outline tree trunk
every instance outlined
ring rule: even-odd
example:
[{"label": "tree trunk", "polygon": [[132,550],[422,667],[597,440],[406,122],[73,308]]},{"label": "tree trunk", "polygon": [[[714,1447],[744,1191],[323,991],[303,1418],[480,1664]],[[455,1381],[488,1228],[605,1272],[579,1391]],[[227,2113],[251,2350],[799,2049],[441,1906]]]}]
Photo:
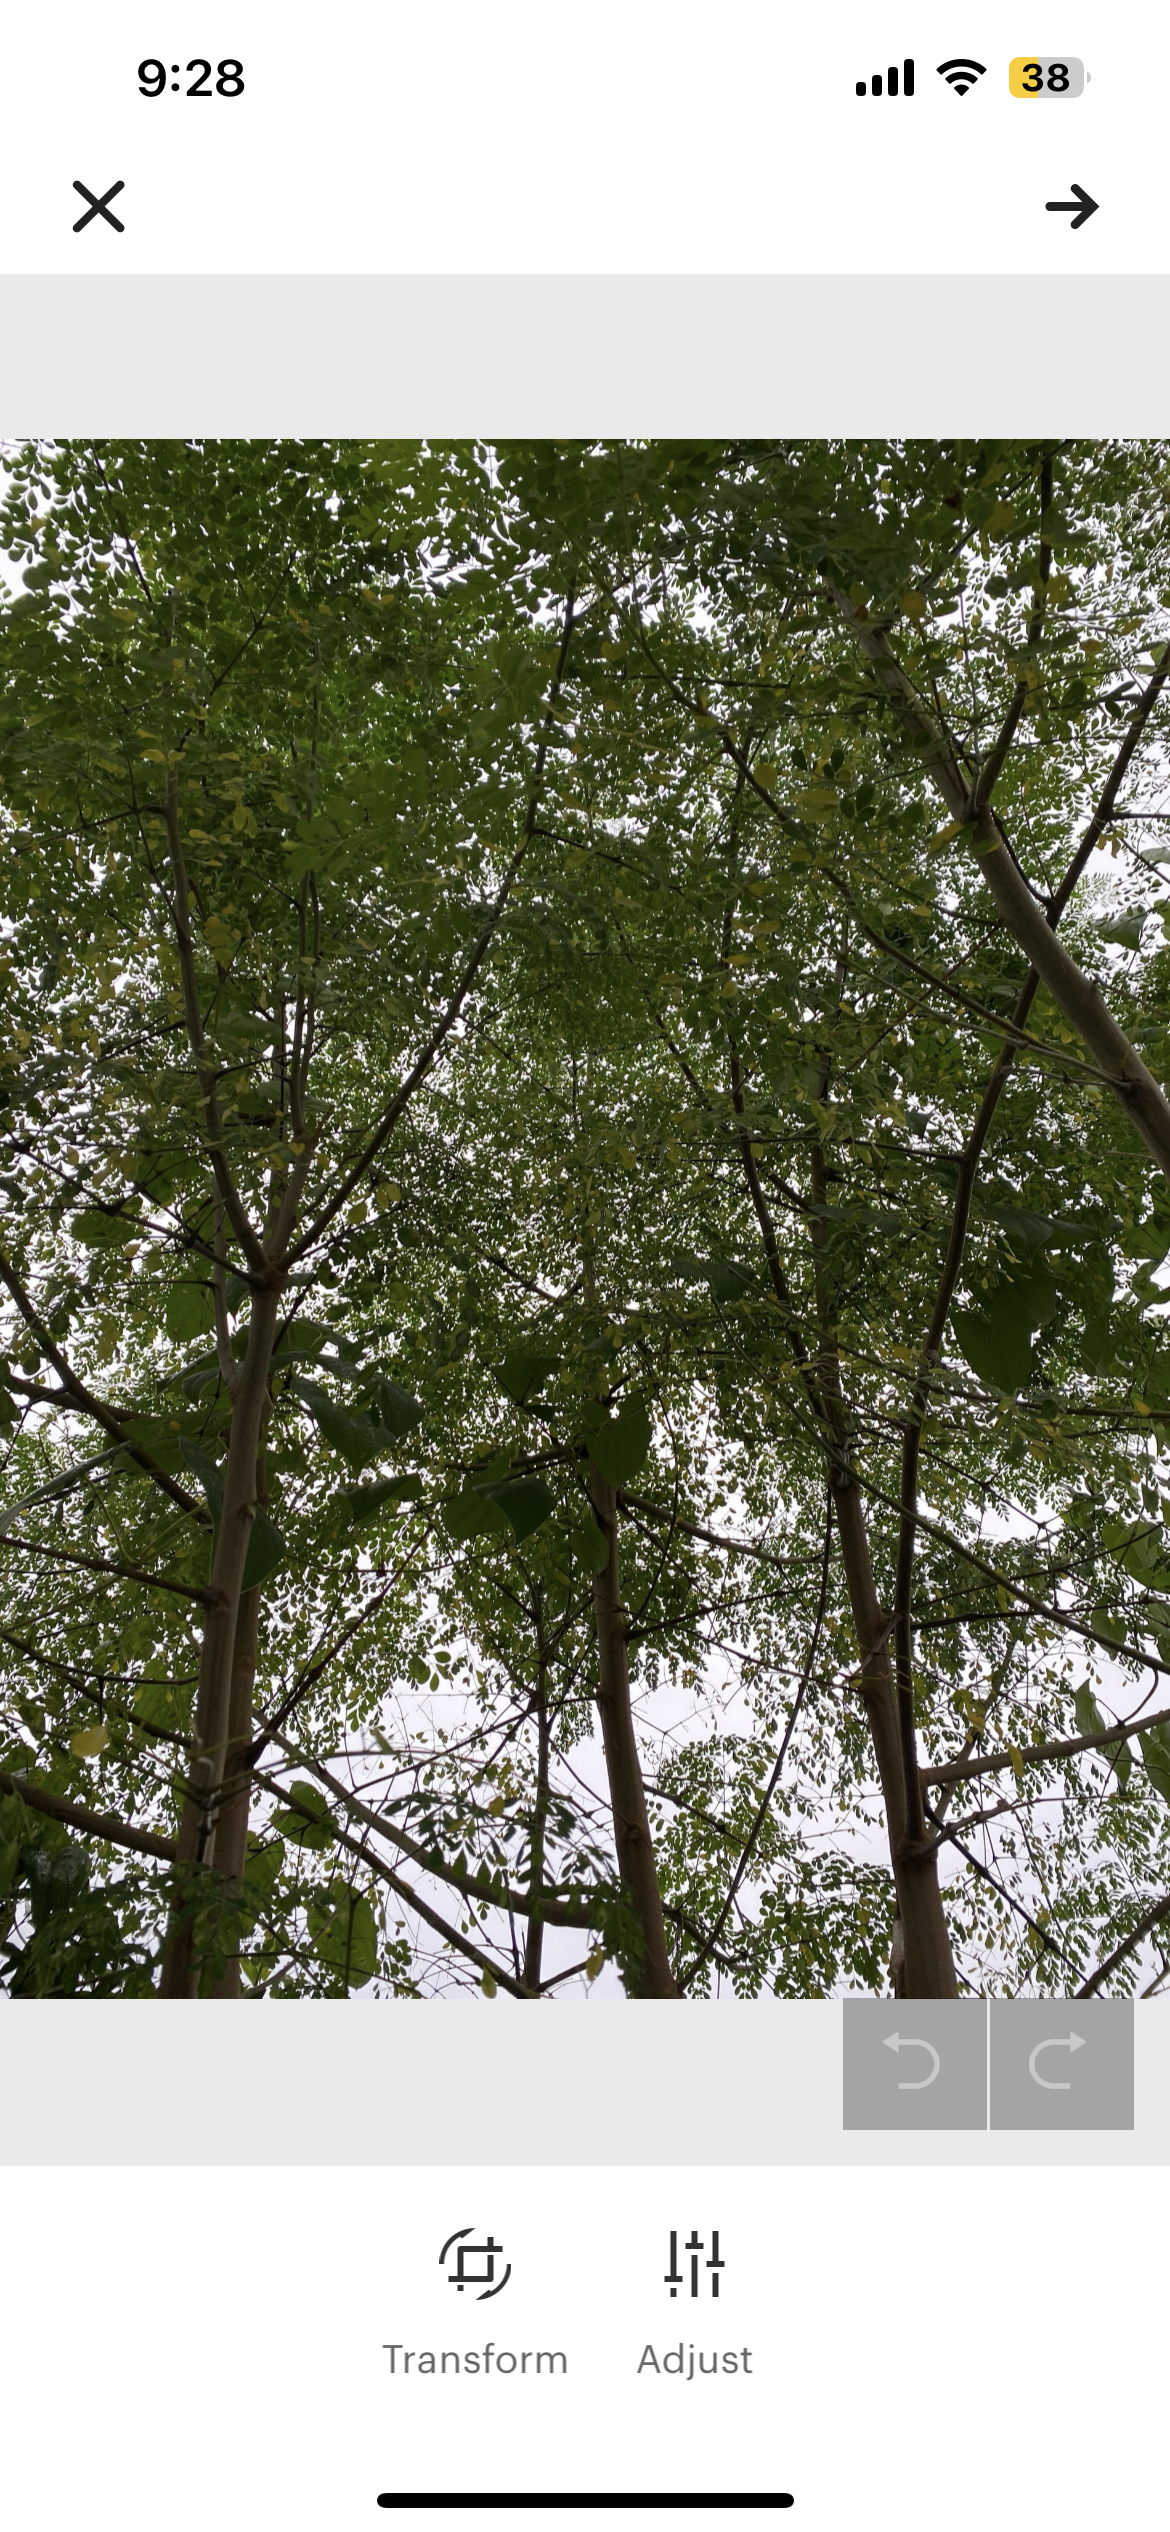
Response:
[{"label": "tree trunk", "polygon": [[[1165,1175],[1170,1179],[1170,1101],[1108,1009],[1097,983],[1087,976],[1056,935],[1045,905],[1037,900],[1010,851],[990,803],[973,793],[940,725],[902,667],[882,626],[867,623],[845,593],[834,594],[877,678],[915,738],[924,768],[954,821],[961,824],[1001,918],[1066,1019],[1076,1029],[1115,1098]],[[1170,671],[1170,645],[1148,687],[1133,727],[1135,740]],[[1126,763],[1133,748],[1121,752]]]},{"label": "tree trunk", "polygon": [[538,1995],[542,1973],[544,1928],[541,1899],[544,1882],[545,1840],[549,1798],[549,1774],[550,1736],[545,1671],[542,1657],[538,1678],[535,1708],[538,1736],[537,1784],[532,1824],[529,1884],[529,1909],[523,1971],[524,1989],[533,1997]]},{"label": "tree trunk", "polygon": [[1056,935],[1006,847],[991,810],[984,810],[971,830],[972,847],[999,914],[1106,1079],[1109,1088],[1165,1176],[1170,1180],[1170,1102],[1105,1004],[1099,985],[1085,974]]},{"label": "tree trunk", "polygon": [[927,1833],[918,1768],[911,1690],[900,1703],[889,1647],[894,1621],[883,1612],[877,1591],[862,1498],[853,1470],[849,1420],[842,1391],[826,1230],[828,1184],[824,1151],[818,1143],[811,1153],[811,1182],[815,1211],[811,1226],[821,1347],[813,1372],[826,1446],[829,1483],[860,1659],[859,1687],[867,1715],[885,1808],[890,1854],[901,1925],[903,1992],[909,1998],[955,1998],[958,1989],[937,1872],[937,1838]]},{"label": "tree trunk", "polygon": [[959,1993],[938,1879],[936,1839],[915,1833],[917,1824],[908,1822],[902,1734],[889,1649],[890,1624],[881,1608],[873,1576],[868,1537],[858,1488],[851,1478],[831,1468],[830,1481],[846,1582],[861,1659],[860,1686],[882,1789],[901,1931],[901,1992],[908,1998],[955,1998]]},{"label": "tree trunk", "polygon": [[222,1926],[226,1949],[220,1969],[203,1983],[201,1992],[215,1998],[237,1998],[241,1993],[240,1946],[242,1931],[239,1914],[251,1800],[251,1775],[240,1763],[251,1742],[253,1730],[253,1694],[257,1662],[260,1591],[256,1586],[241,1594],[235,1640],[223,1798],[216,1817],[210,1858],[222,1893]]},{"label": "tree trunk", "polygon": [[199,1876],[211,1862],[216,1823],[216,1793],[223,1780],[231,1730],[231,1712],[242,1582],[258,1491],[259,1451],[267,1405],[269,1377],[279,1306],[276,1290],[256,1293],[252,1305],[247,1346],[234,1399],[222,1505],[209,1582],[218,1599],[208,1610],[203,1635],[191,1765],[177,1848],[175,1897],[158,1993],[165,1998],[196,1996],[200,1990],[196,1919]]},{"label": "tree trunk", "polygon": [[594,1513],[608,1541],[609,1552],[604,1572],[594,1577],[593,1593],[599,1667],[598,1699],[619,1873],[635,1918],[640,1938],[640,1960],[630,1976],[630,1992],[641,1998],[676,1999],[679,1993],[670,1965],[652,1839],[631,1708],[626,1623],[621,1601],[618,1515],[614,1489],[590,1463],[589,1487]]}]

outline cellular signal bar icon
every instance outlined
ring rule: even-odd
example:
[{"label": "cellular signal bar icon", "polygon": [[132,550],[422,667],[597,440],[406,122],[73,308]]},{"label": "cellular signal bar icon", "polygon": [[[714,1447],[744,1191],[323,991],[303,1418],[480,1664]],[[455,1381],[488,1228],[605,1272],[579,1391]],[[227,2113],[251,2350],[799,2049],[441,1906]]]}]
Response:
[{"label": "cellular signal bar icon", "polygon": [[859,80],[855,83],[855,92],[860,98],[870,94],[875,97],[886,95],[896,98],[900,92],[906,97],[912,97],[915,92],[915,64],[913,58],[905,58],[902,64],[900,73],[897,65],[892,65],[886,70],[883,88],[883,76],[880,72],[873,74],[869,81]]}]

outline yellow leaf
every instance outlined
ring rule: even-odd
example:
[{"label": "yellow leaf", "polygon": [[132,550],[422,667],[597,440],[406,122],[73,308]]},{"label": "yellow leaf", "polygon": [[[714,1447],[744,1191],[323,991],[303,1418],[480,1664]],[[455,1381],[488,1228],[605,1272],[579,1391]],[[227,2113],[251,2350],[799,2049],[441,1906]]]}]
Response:
[{"label": "yellow leaf", "polygon": [[231,956],[240,943],[240,935],[223,922],[219,916],[211,915],[203,926],[205,940],[216,958],[222,962]]},{"label": "yellow leaf", "polygon": [[485,1971],[481,1983],[482,1991],[489,2000],[494,2000],[497,1994],[497,1983],[489,1971]]},{"label": "yellow leaf", "polygon": [[108,1743],[109,1735],[107,1727],[102,1723],[82,1730],[73,1735],[70,1742],[71,1753],[78,1758],[94,1758],[100,1755]]},{"label": "yellow leaf", "polygon": [[586,1962],[585,1973],[587,1979],[591,1984],[598,1977],[604,1965],[605,1959],[605,1953],[599,1950],[592,1953]]}]

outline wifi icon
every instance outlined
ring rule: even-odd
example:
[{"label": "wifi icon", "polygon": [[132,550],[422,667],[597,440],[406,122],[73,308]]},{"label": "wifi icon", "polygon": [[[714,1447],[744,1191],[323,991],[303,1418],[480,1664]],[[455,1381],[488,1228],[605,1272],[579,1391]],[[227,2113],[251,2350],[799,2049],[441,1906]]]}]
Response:
[{"label": "wifi icon", "polygon": [[964,95],[974,86],[978,78],[984,75],[987,67],[970,58],[955,58],[938,66],[938,73],[957,94]]}]

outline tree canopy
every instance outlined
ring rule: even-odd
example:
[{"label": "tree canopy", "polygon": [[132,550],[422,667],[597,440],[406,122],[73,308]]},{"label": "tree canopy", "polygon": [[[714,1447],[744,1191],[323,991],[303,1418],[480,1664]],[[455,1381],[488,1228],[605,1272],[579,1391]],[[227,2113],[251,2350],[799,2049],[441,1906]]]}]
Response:
[{"label": "tree canopy", "polygon": [[1170,1971],[1170,1360],[1159,1271],[1170,1250],[1170,953],[1167,944],[1170,454],[1162,444],[1019,442],[27,445],[9,451],[1,536],[12,590],[0,613],[1,1624],[0,1957],[12,1996],[550,1995],[617,1980],[629,1996],[1151,1992]]}]

